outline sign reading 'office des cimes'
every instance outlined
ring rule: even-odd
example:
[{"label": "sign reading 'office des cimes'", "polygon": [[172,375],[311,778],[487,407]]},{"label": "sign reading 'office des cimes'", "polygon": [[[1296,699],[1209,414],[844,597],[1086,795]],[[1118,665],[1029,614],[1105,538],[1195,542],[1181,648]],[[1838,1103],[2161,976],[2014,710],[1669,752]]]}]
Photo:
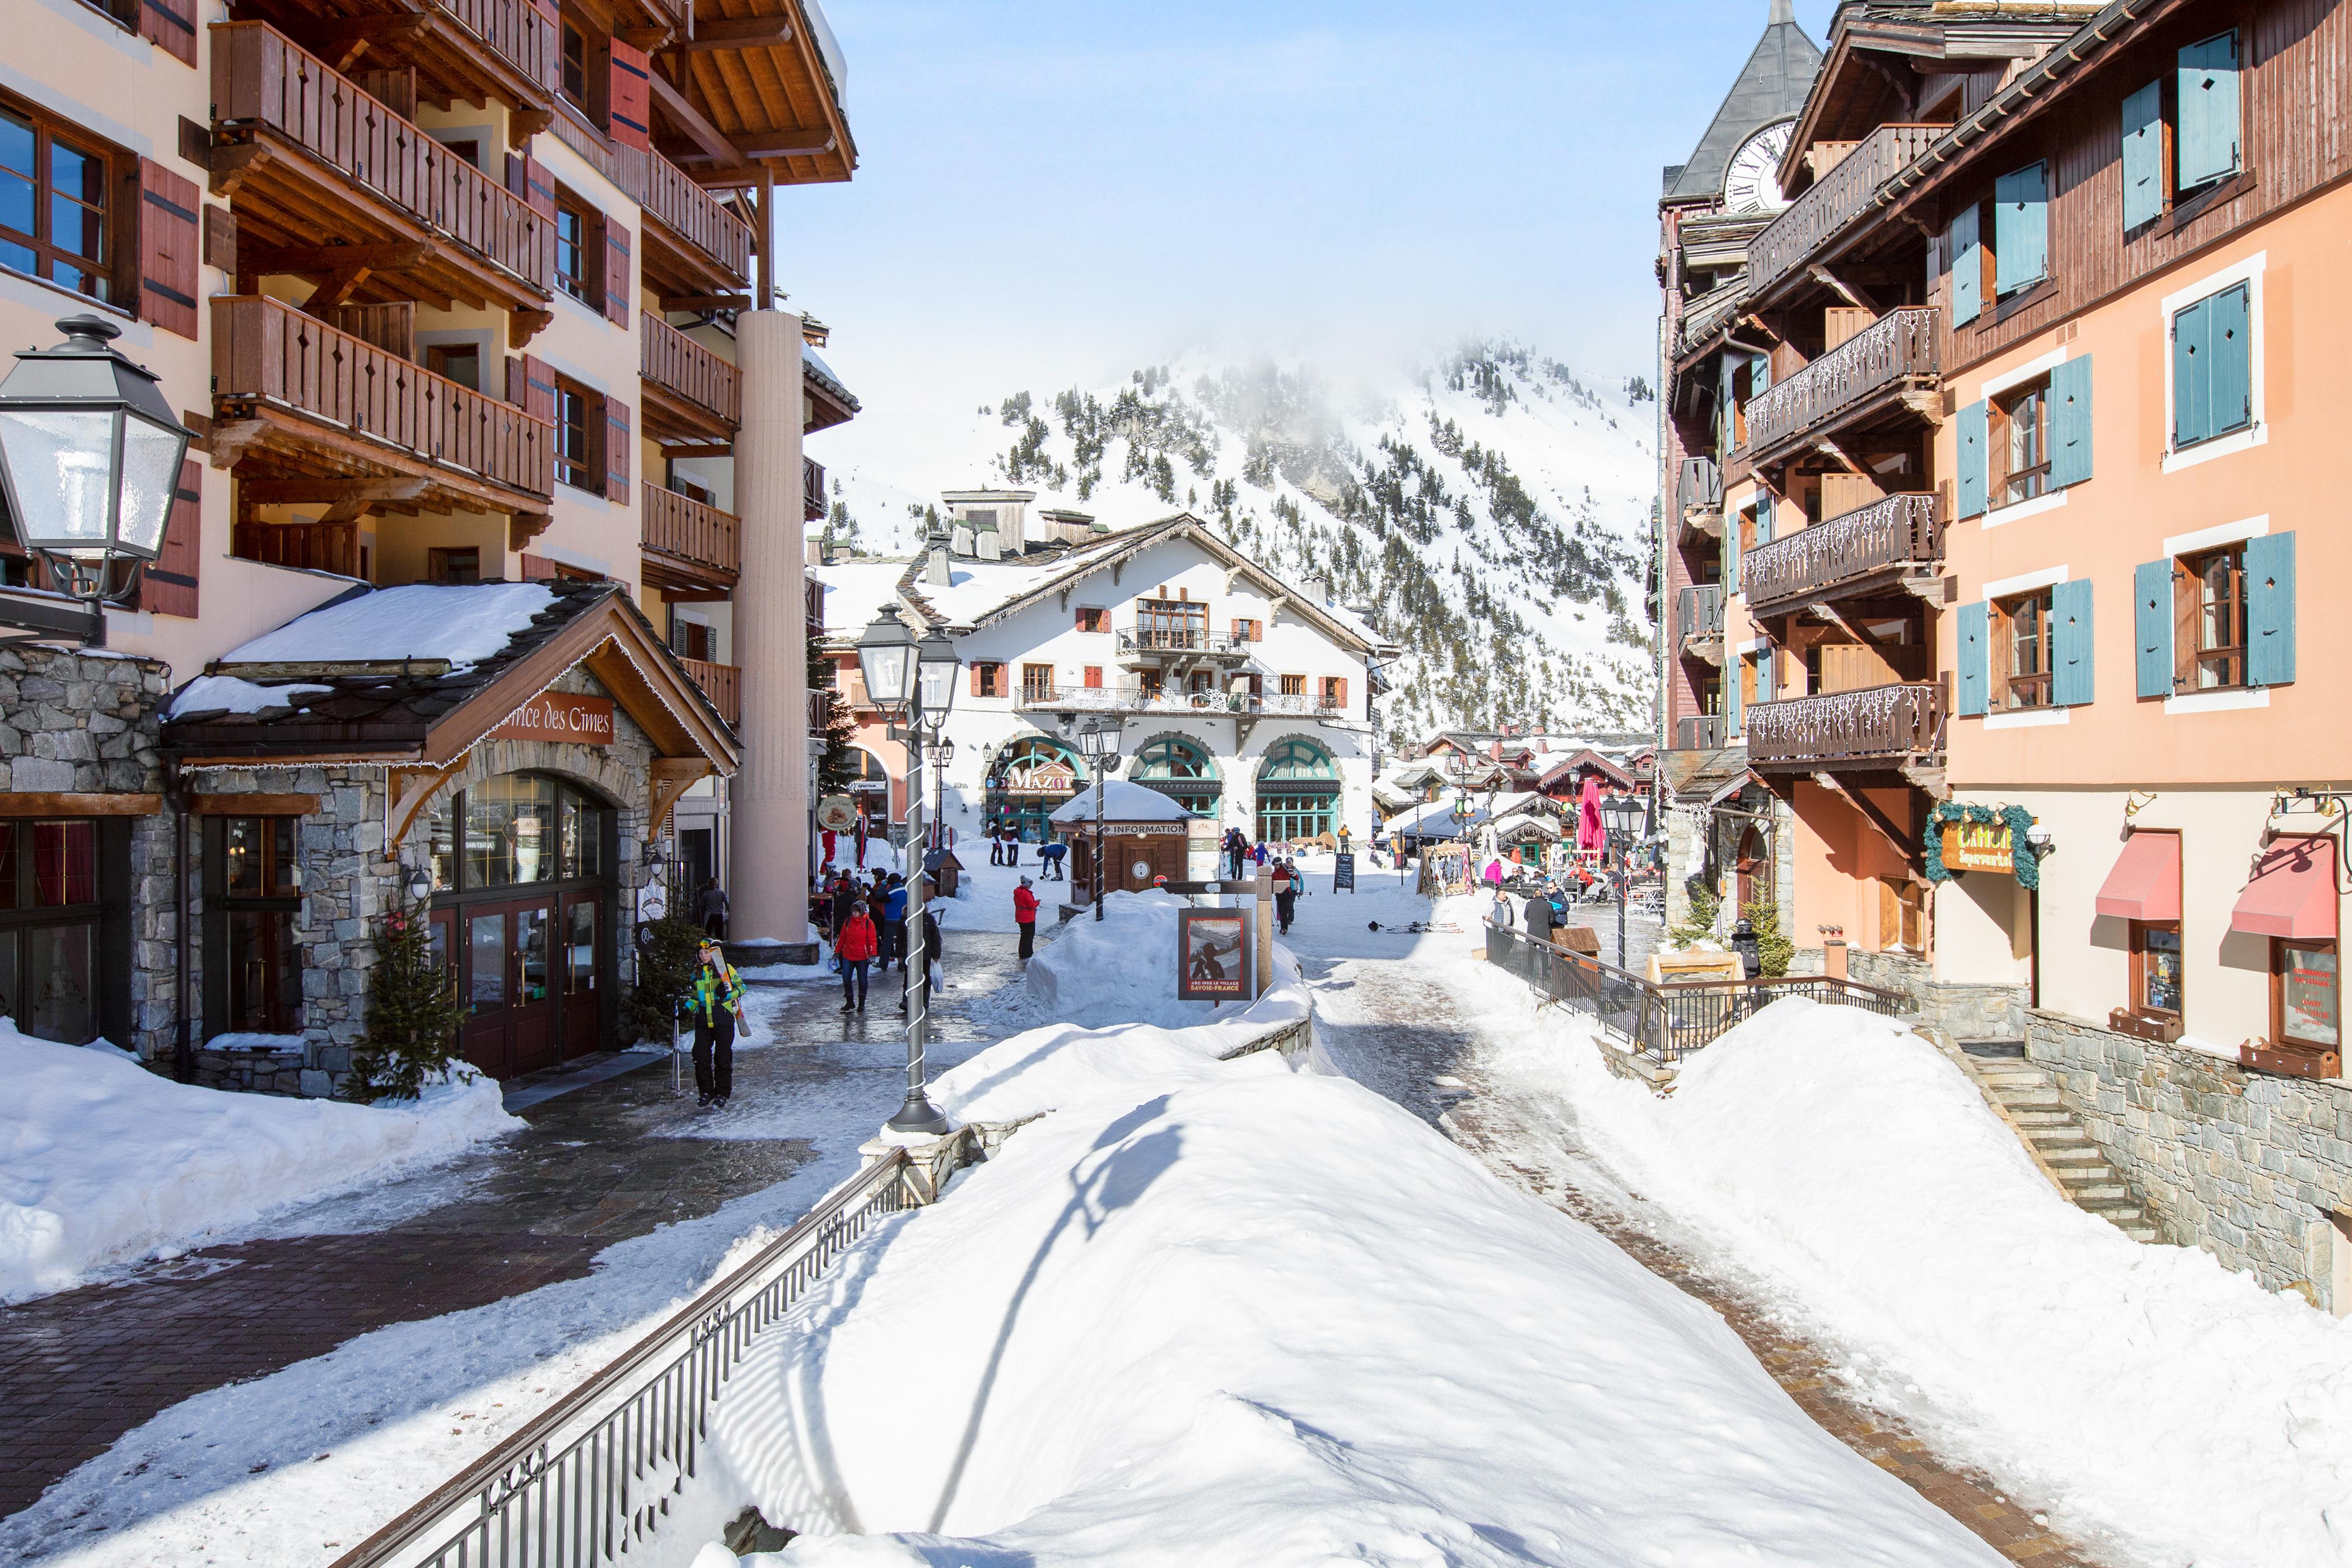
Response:
[{"label": "sign reading 'office des cimes'", "polygon": [[490,733],[494,738],[563,742],[609,746],[614,739],[614,703],[607,698],[549,690],[525,702]]}]

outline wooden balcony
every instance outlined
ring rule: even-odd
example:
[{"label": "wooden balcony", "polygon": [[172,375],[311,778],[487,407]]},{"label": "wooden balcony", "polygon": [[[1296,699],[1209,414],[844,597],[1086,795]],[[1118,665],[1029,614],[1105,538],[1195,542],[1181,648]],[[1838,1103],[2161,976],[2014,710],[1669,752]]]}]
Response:
[{"label": "wooden balcony", "polygon": [[814,460],[804,457],[803,465],[804,505],[804,520],[808,521],[823,521],[829,514],[824,468]]},{"label": "wooden balcony", "polygon": [[1892,310],[1861,332],[1752,399],[1746,408],[1747,434],[1744,455],[1755,462],[1768,462],[1787,455],[1798,443],[1826,436],[1871,414],[1901,403],[1924,418],[1940,419],[1938,311],[1929,307]]},{"label": "wooden balcony", "polygon": [[1740,563],[1741,589],[1751,610],[1765,614],[1893,584],[1904,578],[1931,573],[1941,561],[1943,530],[1937,496],[1909,493],[1893,495],[1749,550]]},{"label": "wooden balcony", "polygon": [[239,276],[293,273],[322,279],[321,307],[351,301],[411,300],[446,309],[459,301],[476,308],[532,309],[546,301],[553,253],[553,223],[388,106],[263,22],[213,24],[213,145],[210,162],[212,193],[229,199],[240,220]]},{"label": "wooden balcony", "polygon": [[1715,459],[1700,457],[1682,459],[1677,486],[1679,535],[1685,543],[1700,536],[1720,540],[1722,531],[1723,476]]},{"label": "wooden balcony", "polygon": [[1945,691],[1941,683],[1912,682],[1756,704],[1747,709],[1746,741],[1749,765],[1784,772],[1844,767],[1898,767],[1941,758],[1947,713]]},{"label": "wooden balcony", "polygon": [[1116,655],[1122,665],[1131,668],[1186,668],[1205,663],[1237,665],[1250,658],[1256,647],[1252,638],[1197,630],[1146,629],[1129,626],[1117,631]]},{"label": "wooden balcony", "polygon": [[737,667],[680,657],[677,662],[700,688],[721,717],[731,726],[740,723],[740,669]]},{"label": "wooden balcony", "polygon": [[1748,297],[1761,297],[1778,281],[1800,270],[1821,253],[1859,216],[1886,181],[1911,164],[1950,128],[1937,125],[1892,124],[1880,127],[1801,194],[1748,247]]},{"label": "wooden balcony", "polygon": [[1685,586],[1676,592],[1675,632],[1681,652],[1720,667],[1724,658],[1725,594],[1721,584],[1707,584]]},{"label": "wooden balcony", "polygon": [[751,280],[751,227],[661,153],[656,151],[631,161],[631,172],[642,171],[637,188],[629,192],[641,203],[646,217],[642,262],[646,289],[664,300],[729,295],[745,290]]},{"label": "wooden balcony", "polygon": [[1226,691],[1202,692],[1155,690],[1139,686],[1076,686],[1041,684],[1022,688],[1018,706],[1024,710],[1080,713],[1191,714],[1210,717],[1272,717],[1345,718],[1349,715],[1344,705],[1329,703],[1312,694],[1269,694],[1257,696]]},{"label": "wooden balcony", "polygon": [[347,68],[368,71],[415,70],[415,100],[439,109],[497,100],[509,108],[509,138],[516,147],[548,124],[560,78],[561,47],[558,26],[530,0],[242,0],[240,15],[270,22],[289,37],[330,61],[352,61]]},{"label": "wooden balcony", "polygon": [[736,584],[740,569],[740,523],[735,515],[667,489],[648,484],[641,486],[644,580],[671,597],[721,596]]},{"label": "wooden balcony", "polygon": [[1725,718],[1717,713],[1680,717],[1676,721],[1675,750],[1684,751],[1717,750],[1726,745]]},{"label": "wooden balcony", "polygon": [[214,468],[236,469],[246,501],[316,502],[401,510],[488,511],[543,519],[552,487],[553,426],[501,400],[484,395],[265,296],[226,296],[212,300],[215,410],[210,455]]},{"label": "wooden balcony", "polygon": [[640,314],[641,370],[646,432],[668,448],[722,454],[729,451],[740,422],[740,381],[735,365],[648,310]]}]

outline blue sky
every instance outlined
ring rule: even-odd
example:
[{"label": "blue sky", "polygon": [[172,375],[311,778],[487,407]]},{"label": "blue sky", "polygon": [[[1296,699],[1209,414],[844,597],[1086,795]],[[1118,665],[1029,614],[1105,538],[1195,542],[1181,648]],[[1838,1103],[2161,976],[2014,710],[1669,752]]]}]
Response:
[{"label": "blue sky", "polygon": [[[1769,0],[1477,0],[1404,5],[1392,0],[1206,0],[1174,7],[1110,0],[831,0],[826,12],[849,59],[848,108],[862,162],[854,183],[779,192],[781,280],[837,332],[828,356],[866,398],[966,405],[1024,384],[1097,384],[1185,349],[1310,353],[1338,368],[1352,357],[1374,364],[1477,331],[1508,331],[1602,375],[1648,370],[1654,313],[1654,207],[1661,165],[1684,159],[1764,26]],[[1798,19],[1820,40],[1831,0],[1799,0]]]}]

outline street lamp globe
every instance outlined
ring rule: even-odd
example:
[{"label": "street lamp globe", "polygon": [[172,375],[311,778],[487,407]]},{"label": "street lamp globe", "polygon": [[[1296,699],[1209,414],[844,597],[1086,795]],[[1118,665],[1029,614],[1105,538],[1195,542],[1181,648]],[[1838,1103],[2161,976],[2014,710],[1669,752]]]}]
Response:
[{"label": "street lamp globe", "polygon": [[1082,755],[1089,759],[1098,759],[1111,752],[1116,743],[1117,730],[1109,725],[1098,722],[1089,725],[1080,731],[1079,738]]},{"label": "street lamp globe", "polygon": [[926,726],[936,735],[951,709],[961,665],[951,640],[936,626],[917,644],[918,679],[921,714]]},{"label": "street lamp globe", "polygon": [[944,773],[945,769],[951,764],[955,752],[955,744],[951,738],[943,738],[937,743],[936,753],[939,767]]},{"label": "street lamp globe", "polygon": [[20,545],[45,557],[75,596],[92,599],[105,596],[110,560],[152,561],[160,554],[190,433],[173,414],[154,376],[110,346],[120,329],[96,316],[81,315],[57,321],[68,341],[49,348],[17,352],[16,367],[0,384],[0,479]]},{"label": "street lamp globe", "polygon": [[916,680],[915,639],[894,608],[886,605],[866,629],[856,645],[860,668],[869,697],[887,721],[895,725],[901,720],[915,697]]}]

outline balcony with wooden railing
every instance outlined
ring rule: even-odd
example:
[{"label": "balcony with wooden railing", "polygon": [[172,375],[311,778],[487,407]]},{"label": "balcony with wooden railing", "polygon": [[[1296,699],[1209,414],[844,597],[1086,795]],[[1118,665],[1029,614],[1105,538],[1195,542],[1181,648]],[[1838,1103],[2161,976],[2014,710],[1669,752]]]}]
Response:
[{"label": "balcony with wooden railing", "polygon": [[1886,181],[1907,167],[1950,128],[1937,125],[1892,124],[1881,126],[1814,182],[1749,245],[1748,251],[1748,297],[1759,297],[1782,279],[1800,270],[1839,237],[1863,212]]},{"label": "balcony with wooden railing", "polygon": [[804,507],[804,521],[820,521],[825,519],[829,511],[825,484],[825,471],[823,466],[804,457],[803,464]]},{"label": "balcony with wooden railing", "polygon": [[1686,586],[1677,591],[1675,601],[1675,632],[1682,653],[1718,665],[1722,662],[1726,594],[1721,584],[1705,584]]},{"label": "balcony with wooden railing", "polygon": [[722,592],[734,586],[740,571],[740,521],[732,514],[669,489],[647,484],[642,487],[642,544],[646,582],[671,593]]},{"label": "balcony with wooden railing", "polygon": [[1720,750],[1727,742],[1725,718],[1719,714],[1685,715],[1676,721],[1675,749],[1682,751]]},{"label": "balcony with wooden railing", "polygon": [[1947,711],[1945,691],[1941,683],[1908,682],[1754,704],[1746,710],[1746,742],[1749,764],[1784,770],[1846,766],[1894,766],[1939,758],[1944,749]]},{"label": "balcony with wooden railing", "polygon": [[543,11],[533,0],[240,0],[241,16],[265,20],[334,58],[357,51],[356,70],[414,70],[415,100],[441,109],[497,100],[509,109],[509,138],[515,146],[546,126],[560,78],[561,40],[552,7]]},{"label": "balcony with wooden railing", "polygon": [[740,669],[737,667],[703,660],[679,657],[677,661],[710,700],[714,708],[730,726],[740,723]]},{"label": "balcony with wooden railing", "polygon": [[1741,589],[1751,610],[1762,612],[1864,588],[1876,582],[1931,573],[1942,558],[1942,526],[1937,496],[1906,492],[1890,496],[1745,552],[1740,562]]},{"label": "balcony with wooden railing", "polygon": [[740,423],[740,387],[738,369],[720,355],[649,311],[640,312],[641,366],[646,433],[667,447],[722,450],[730,446]]},{"label": "balcony with wooden railing", "polygon": [[1746,406],[1745,457],[1769,462],[1798,442],[1832,434],[1843,425],[1897,403],[1907,404],[1924,416],[1939,415],[1937,310],[1925,307],[1894,310],[1852,338],[1751,399]]},{"label": "balcony with wooden railing", "polygon": [[552,489],[553,426],[509,403],[481,394],[266,296],[220,296],[212,300],[214,416],[210,455],[215,467],[236,467],[240,479],[282,479],[283,499],[374,500],[432,510],[542,513]]},{"label": "balcony with wooden railing", "polygon": [[751,278],[752,228],[660,153],[653,151],[632,162],[634,170],[642,170],[637,187],[629,192],[640,202],[646,218],[642,260],[646,286],[656,296],[667,299],[731,294],[746,289]]},{"label": "balcony with wooden railing", "polygon": [[1677,487],[1677,537],[1688,543],[1697,537],[1720,538],[1722,530],[1723,475],[1717,463],[1711,458],[1695,457],[1681,460]]},{"label": "balcony with wooden railing", "polygon": [[1214,716],[1348,718],[1347,705],[1306,693],[1253,695],[1245,692],[1171,690],[1138,686],[1075,686],[1042,683],[1025,684],[1019,694],[1019,708],[1069,712],[1114,712]]},{"label": "balcony with wooden railing", "polygon": [[213,24],[211,192],[228,199],[238,218],[240,275],[293,273],[329,279],[321,305],[369,300],[413,300],[444,308],[457,300],[479,308],[530,308],[546,300],[553,254],[552,222],[405,117],[263,22]]}]

